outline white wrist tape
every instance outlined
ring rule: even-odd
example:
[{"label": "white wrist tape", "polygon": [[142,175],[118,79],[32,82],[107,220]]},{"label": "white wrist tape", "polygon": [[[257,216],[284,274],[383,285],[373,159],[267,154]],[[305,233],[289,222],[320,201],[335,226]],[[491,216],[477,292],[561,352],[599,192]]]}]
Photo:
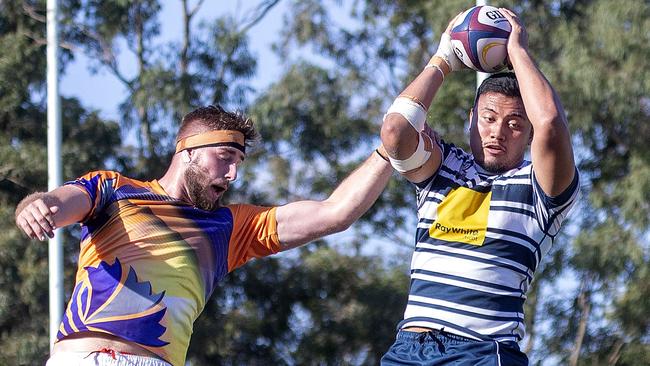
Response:
[{"label": "white wrist tape", "polygon": [[393,113],[397,113],[401,115],[412,125],[416,132],[420,133],[424,129],[424,125],[426,121],[426,111],[416,102],[408,98],[402,97],[397,97],[384,116],[384,122],[388,114]]},{"label": "white wrist tape", "polygon": [[426,146],[425,142],[421,133],[418,134],[419,138],[418,145],[415,152],[408,158],[403,160],[394,159],[389,156],[389,160],[394,169],[401,173],[404,173],[420,167],[427,162],[431,155],[431,151],[427,151],[425,148]]},{"label": "white wrist tape", "polygon": [[434,55],[440,57],[445,61],[452,71],[460,70],[466,68],[466,67],[458,58],[454,52],[454,47],[453,47],[450,34],[444,32],[441,36],[437,51]]}]

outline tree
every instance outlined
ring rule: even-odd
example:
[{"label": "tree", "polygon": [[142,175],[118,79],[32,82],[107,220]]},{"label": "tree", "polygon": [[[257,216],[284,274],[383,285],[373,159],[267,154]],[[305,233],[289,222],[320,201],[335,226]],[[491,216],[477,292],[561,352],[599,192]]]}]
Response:
[{"label": "tree", "polygon": [[[0,6],[0,42],[6,51],[0,57],[0,152],[0,229],[4,233],[0,239],[0,266],[2,273],[0,280],[0,340],[4,346],[0,354],[0,364],[29,365],[43,363],[47,356],[49,339],[48,334],[47,245],[29,240],[20,233],[14,222],[14,209],[19,200],[27,194],[47,189],[46,153],[45,42],[44,4],[36,2],[3,2]],[[63,176],[69,178],[82,174],[81,167],[102,164],[106,158],[116,157],[116,148],[119,144],[119,126],[114,122],[101,120],[97,112],[85,109],[78,100],[65,98],[62,101],[63,119]],[[66,282],[71,280],[74,266],[73,253],[77,246],[69,231],[66,236]],[[64,17],[73,15],[71,4],[63,3]],[[62,56],[63,66],[70,57],[65,51]]]},{"label": "tree", "polygon": [[386,319],[397,321],[405,302],[405,295],[401,289],[407,280],[406,274],[398,269],[384,269],[379,258],[341,254],[324,246],[313,250],[301,250],[300,255],[288,260],[273,258],[251,262],[228,276],[227,284],[220,286],[197,323],[190,349],[190,360],[193,364],[208,365],[265,365],[269,364],[284,365],[308,364],[337,365],[343,364],[376,365],[385,350],[393,341],[394,324]]},{"label": "tree", "polygon": [[[197,1],[182,0],[179,21],[182,25],[183,32],[180,41],[160,41],[160,24],[158,18],[162,4],[155,0],[137,1],[92,1],[86,2],[80,11],[84,15],[71,24],[78,32],[77,43],[95,63],[93,70],[106,69],[121,82],[128,92],[120,106],[123,124],[127,131],[133,128],[137,129],[137,155],[132,158],[130,169],[125,172],[138,177],[160,176],[170,157],[175,137],[175,131],[182,116],[190,109],[202,105],[220,103],[233,103],[241,106],[250,88],[241,83],[252,76],[256,62],[247,49],[246,29],[258,19],[249,20],[250,24],[241,25],[233,18],[225,17],[193,27],[193,20],[203,4],[203,0]],[[137,69],[132,73],[122,64],[131,59],[136,63]],[[120,53],[120,44],[126,44],[126,53]],[[272,8],[275,2],[265,5]]]}]

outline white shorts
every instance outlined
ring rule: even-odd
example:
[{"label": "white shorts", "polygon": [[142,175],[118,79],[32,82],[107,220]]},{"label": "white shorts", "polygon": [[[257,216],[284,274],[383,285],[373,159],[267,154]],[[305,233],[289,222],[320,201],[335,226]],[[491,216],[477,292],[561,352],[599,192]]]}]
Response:
[{"label": "white shorts", "polygon": [[47,361],[46,366],[170,366],[172,365],[158,358],[128,354],[124,354],[116,351],[112,352],[106,351],[97,351],[93,352],[57,352]]}]

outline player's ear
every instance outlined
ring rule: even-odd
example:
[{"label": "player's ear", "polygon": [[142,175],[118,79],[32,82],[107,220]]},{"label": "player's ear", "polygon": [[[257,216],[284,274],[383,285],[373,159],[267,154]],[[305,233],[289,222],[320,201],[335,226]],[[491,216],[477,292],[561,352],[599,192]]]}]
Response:
[{"label": "player's ear", "polygon": [[181,158],[184,163],[190,163],[191,161],[191,149],[186,149],[181,152]]},{"label": "player's ear", "polygon": [[468,117],[468,124],[467,131],[469,132],[471,129],[473,123],[475,123],[474,119],[475,117],[474,113],[474,109],[473,107],[469,110]]}]

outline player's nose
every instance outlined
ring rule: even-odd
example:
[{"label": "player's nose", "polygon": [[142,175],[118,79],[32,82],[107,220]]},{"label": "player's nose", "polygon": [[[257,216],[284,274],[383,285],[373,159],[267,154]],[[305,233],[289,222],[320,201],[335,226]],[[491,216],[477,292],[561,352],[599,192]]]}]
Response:
[{"label": "player's nose", "polygon": [[228,168],[228,172],[226,173],[225,178],[229,181],[235,181],[237,178],[237,164],[233,163],[234,164],[229,164]]},{"label": "player's nose", "polygon": [[499,140],[503,140],[507,131],[508,126],[506,122],[500,121],[502,122],[493,123],[491,124],[490,135],[491,138]]}]

